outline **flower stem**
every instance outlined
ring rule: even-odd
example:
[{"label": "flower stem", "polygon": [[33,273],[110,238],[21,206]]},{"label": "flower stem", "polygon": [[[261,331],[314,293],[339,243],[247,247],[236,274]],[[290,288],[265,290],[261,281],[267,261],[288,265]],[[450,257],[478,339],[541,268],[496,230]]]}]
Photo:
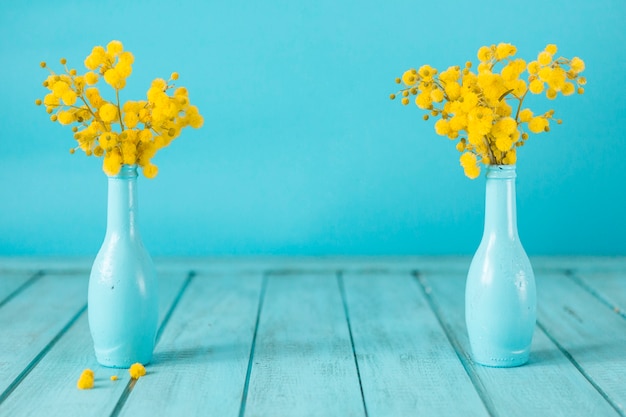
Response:
[{"label": "flower stem", "polygon": [[522,104],[526,95],[528,92],[528,90],[526,90],[526,91],[522,97],[517,99],[519,100],[519,102],[515,117],[516,122],[519,122],[518,117],[519,119],[519,115],[521,108]]},{"label": "flower stem", "polygon": [[123,131],[125,130],[122,119],[122,113],[120,105],[119,93],[119,89],[116,88],[116,97],[118,112],[119,122],[121,127],[121,131]]},{"label": "flower stem", "polygon": [[489,155],[490,162],[493,164],[497,164],[497,162],[490,145],[490,140],[486,137],[488,136],[484,136],[483,139],[484,139],[486,143],[486,147],[488,151]]},{"label": "flower stem", "polygon": [[85,105],[88,111],[90,112],[94,119],[95,120],[101,123],[102,123],[102,125],[106,127],[107,126],[103,123],[101,121],[96,115],[94,111],[91,108],[88,103],[85,99],[81,93],[79,96],[78,96]]}]

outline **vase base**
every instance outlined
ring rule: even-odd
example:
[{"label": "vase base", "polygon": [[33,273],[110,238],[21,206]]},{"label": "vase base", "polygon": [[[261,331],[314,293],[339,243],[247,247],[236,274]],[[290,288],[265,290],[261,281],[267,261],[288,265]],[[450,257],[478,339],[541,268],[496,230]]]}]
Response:
[{"label": "vase base", "polygon": [[506,355],[508,356],[479,356],[473,355],[472,358],[474,363],[484,366],[489,367],[506,368],[522,366],[528,362],[529,356],[529,352],[523,352],[525,353]]},{"label": "vase base", "polygon": [[130,368],[134,363],[139,363],[145,366],[150,363],[152,355],[137,355],[131,358],[129,357],[113,357],[109,355],[103,355],[96,352],[96,356],[97,362],[101,365],[105,367],[111,368],[126,369]]},{"label": "vase base", "polygon": [[138,363],[139,363],[145,366],[149,364],[149,360],[145,362],[141,361],[123,362],[105,361],[98,359],[98,363],[102,366],[108,368],[125,369],[129,369],[133,364]]}]

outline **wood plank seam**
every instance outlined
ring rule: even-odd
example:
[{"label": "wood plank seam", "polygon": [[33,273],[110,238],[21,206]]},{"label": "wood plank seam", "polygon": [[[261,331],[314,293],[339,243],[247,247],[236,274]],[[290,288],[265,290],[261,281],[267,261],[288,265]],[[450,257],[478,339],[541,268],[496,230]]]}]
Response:
[{"label": "wood plank seam", "polygon": [[136,379],[131,378],[128,382],[126,386],[110,415],[110,417],[115,417],[119,415],[122,409],[135,386],[137,381]]},{"label": "wood plank seam", "polygon": [[189,271],[187,277],[181,286],[180,290],[169,309],[164,317],[162,322],[157,332],[155,340],[155,346],[157,345],[161,337],[163,332],[171,317],[174,311],[177,307],[182,297],[186,291],[190,284],[192,280],[196,277],[197,273],[194,271]]},{"label": "wood plank seam", "polygon": [[252,369],[253,365],[256,342],[260,320],[264,302],[269,272],[263,274],[259,296],[259,297],[254,330],[250,349],[250,353],[242,395],[241,404],[238,416],[243,417],[245,413]]},{"label": "wood plank seam", "polygon": [[345,317],[347,324],[349,334],[350,342],[357,374],[360,392],[364,409],[365,417],[369,416],[363,388],[362,379],[355,347],[354,339],[352,329],[346,295],[342,271],[337,271],[336,276],[344,310]]},{"label": "wood plank seam", "polygon": [[601,388],[576,360],[566,348],[561,344],[558,341],[547,329],[541,322],[540,320],[537,320],[537,326],[554,344],[559,350],[572,364],[581,374],[616,411],[621,417],[626,417],[626,415],[621,405],[612,400],[608,394]]},{"label": "wood plank seam", "polygon": [[431,296],[432,290],[426,278],[421,274],[419,270],[414,270],[412,274],[423,294],[447,338],[456,353],[458,358],[471,381],[478,395],[483,403],[488,414],[492,417],[497,417],[499,416],[486,388],[475,370],[475,366],[471,360],[468,353],[462,348],[461,344],[455,336],[449,326],[445,321],[436,300]]},{"label": "wood plank seam", "polygon": [[36,272],[33,276],[12,292],[6,296],[3,300],[0,300],[0,308],[4,306],[8,302],[26,289],[34,283],[44,275],[44,273],[41,269],[40,271]]},{"label": "wood plank seam", "polygon": [[0,396],[0,404],[9,397],[9,396],[37,365],[61,338],[87,310],[87,304],[85,303],[79,310],[66,324],[57,334],[35,357],[15,379],[11,383]]},{"label": "wood plank seam", "polygon": [[592,295],[595,298],[608,307],[614,312],[622,317],[626,319],[626,311],[622,310],[618,305],[613,304],[601,294],[585,282],[578,276],[574,270],[566,270],[565,275],[576,284]]},{"label": "wood plank seam", "polygon": [[[155,346],[156,346],[171,316],[178,305],[180,300],[186,291],[191,282],[196,275],[195,271],[189,271],[187,277],[181,286],[179,291],[167,312],[157,332],[157,335],[155,341]],[[117,402],[110,415],[110,417],[117,417],[120,413],[132,392],[138,380],[131,378],[128,382],[123,392]]]}]

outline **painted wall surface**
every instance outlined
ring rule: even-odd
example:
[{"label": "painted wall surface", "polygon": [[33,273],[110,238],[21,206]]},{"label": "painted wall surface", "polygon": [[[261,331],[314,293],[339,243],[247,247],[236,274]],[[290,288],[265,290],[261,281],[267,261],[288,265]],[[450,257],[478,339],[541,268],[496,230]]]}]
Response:
[{"label": "painted wall surface", "polygon": [[414,105],[404,107],[387,97],[398,88],[393,80],[406,69],[427,63],[442,69],[475,59],[479,46],[502,42],[516,44],[519,56],[531,61],[548,43],[556,43],[562,56],[580,56],[586,61],[587,92],[549,102],[544,96],[528,103],[539,112],[554,108],[564,123],[547,134],[533,137],[518,155],[517,203],[520,235],[528,254],[575,254],[626,255],[625,185],[626,53],[626,4],[623,0],[517,1],[321,0],[211,1],[33,1],[0,4],[1,97],[0,104],[0,255],[95,255],[103,239],[106,220],[106,178],[97,159],[67,152],[75,143],[69,128],[51,123],[44,110],[33,103],[47,92],[40,84],[47,73],[38,66],[43,59],[55,66],[61,56],[82,70],[82,62],[93,46],[118,38],[136,57],[122,100],[143,98],[151,80],[179,71],[179,85],[186,86],[205,119],[203,129],[187,131],[154,159],[161,172],[155,180],[139,179],[140,225],[146,246],[153,255],[298,254],[472,254],[482,236],[485,177],[472,181],[464,177],[453,142],[434,134],[432,121],[424,122]]}]

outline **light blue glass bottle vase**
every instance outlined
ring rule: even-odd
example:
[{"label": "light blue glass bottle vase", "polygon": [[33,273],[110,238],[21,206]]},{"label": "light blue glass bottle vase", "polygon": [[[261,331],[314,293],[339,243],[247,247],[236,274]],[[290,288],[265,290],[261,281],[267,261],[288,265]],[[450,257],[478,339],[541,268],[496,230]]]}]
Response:
[{"label": "light blue glass bottle vase", "polygon": [[514,165],[495,165],[487,167],[486,182],[486,199],[484,233],[480,244],[473,258],[467,277],[465,299],[466,323],[474,362],[491,367],[512,367],[522,365],[528,361],[531,344],[536,321],[536,292],[534,275],[530,261],[522,246],[518,235],[516,217],[516,195],[515,186],[516,170]]},{"label": "light blue glass bottle vase", "polygon": [[89,283],[88,298],[88,319],[96,356],[99,363],[108,367],[127,368],[134,363],[146,364],[151,360],[156,336],[158,316],[157,281],[154,265],[141,240],[137,224],[137,166],[123,165],[119,174],[108,178],[108,199],[106,235],[92,267]]}]

